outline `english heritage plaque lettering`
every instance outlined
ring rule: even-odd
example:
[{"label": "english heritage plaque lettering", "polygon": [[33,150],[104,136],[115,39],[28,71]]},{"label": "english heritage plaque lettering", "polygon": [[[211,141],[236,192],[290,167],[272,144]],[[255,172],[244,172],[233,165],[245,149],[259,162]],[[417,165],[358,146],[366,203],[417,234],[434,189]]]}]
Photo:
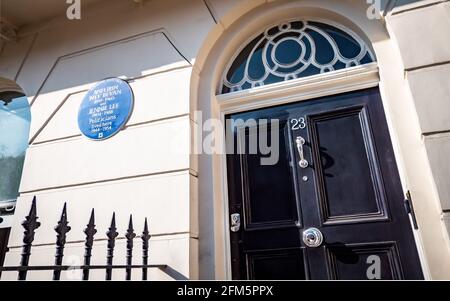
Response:
[{"label": "english heritage plaque lettering", "polygon": [[121,130],[128,120],[132,112],[134,101],[134,96],[131,87],[126,81],[116,78],[110,78],[100,82],[87,92],[80,107],[78,115],[78,122],[79,128],[83,135],[92,140],[102,140],[110,138]]}]

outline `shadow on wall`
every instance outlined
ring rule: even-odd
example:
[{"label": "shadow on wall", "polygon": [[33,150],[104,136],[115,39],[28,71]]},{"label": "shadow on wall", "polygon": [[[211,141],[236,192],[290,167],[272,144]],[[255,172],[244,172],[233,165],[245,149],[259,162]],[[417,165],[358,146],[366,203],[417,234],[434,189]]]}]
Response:
[{"label": "shadow on wall", "polygon": [[383,16],[385,16],[392,12],[393,12],[394,8],[396,10],[401,10],[408,9],[408,6],[412,4],[420,2],[424,2],[424,5],[427,5],[427,1],[419,0],[367,0],[368,4],[375,4],[379,3],[379,7],[383,12]]},{"label": "shadow on wall", "polygon": [[188,278],[176,270],[172,268],[169,266],[167,266],[164,270],[164,272],[175,280],[189,280]]},{"label": "shadow on wall", "polygon": [[[17,12],[32,9],[31,4],[18,5],[10,4],[10,8],[5,12],[19,29],[18,36],[24,39],[18,43],[7,43],[3,52],[5,60],[26,52],[28,46],[30,51],[18,75],[21,82],[26,86],[28,94],[33,96],[80,86],[98,81],[107,77],[123,77],[132,78],[144,75],[150,70],[177,63],[190,63],[197,51],[197,40],[205,35],[214,23],[203,1],[192,1],[188,4],[181,0],[159,1],[143,1],[139,4],[129,1],[114,0],[106,1],[91,0],[82,4],[81,20],[67,20],[67,4],[54,4],[50,5],[31,18],[20,18],[15,16]],[[44,19],[43,12],[54,15]],[[3,67],[0,72],[8,72],[7,68]],[[190,23],[187,27],[186,22]]]},{"label": "shadow on wall", "polygon": [[157,30],[95,47],[64,56],[57,59],[47,78],[42,84],[36,96],[55,91],[82,86],[86,84],[93,83],[105,78],[125,76],[127,78],[134,78],[144,76],[154,70],[165,66],[185,64],[191,63],[183,56],[169,39],[168,35],[162,30]]}]

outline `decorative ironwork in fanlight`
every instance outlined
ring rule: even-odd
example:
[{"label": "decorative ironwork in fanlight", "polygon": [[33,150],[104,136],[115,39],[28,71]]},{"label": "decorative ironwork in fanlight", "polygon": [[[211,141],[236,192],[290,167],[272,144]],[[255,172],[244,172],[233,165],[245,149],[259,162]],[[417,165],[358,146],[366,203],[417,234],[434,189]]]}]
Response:
[{"label": "decorative ironwork in fanlight", "polygon": [[223,84],[221,94],[248,89],[269,84],[332,71],[369,63],[375,61],[374,56],[368,46],[354,33],[347,29],[319,22],[295,20],[296,21],[285,22],[267,29],[239,51],[227,68],[224,74],[222,84]]}]

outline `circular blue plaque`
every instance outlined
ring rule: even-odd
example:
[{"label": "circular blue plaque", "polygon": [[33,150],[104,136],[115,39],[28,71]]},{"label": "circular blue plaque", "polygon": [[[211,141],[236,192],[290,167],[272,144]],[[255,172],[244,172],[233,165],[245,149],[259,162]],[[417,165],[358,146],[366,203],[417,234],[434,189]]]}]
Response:
[{"label": "circular blue plaque", "polygon": [[88,91],[83,100],[78,113],[78,125],[83,135],[90,139],[97,140],[103,140],[111,137],[121,130],[128,120],[132,112],[134,101],[134,96],[131,88],[126,81],[116,78],[110,78],[100,82]]}]

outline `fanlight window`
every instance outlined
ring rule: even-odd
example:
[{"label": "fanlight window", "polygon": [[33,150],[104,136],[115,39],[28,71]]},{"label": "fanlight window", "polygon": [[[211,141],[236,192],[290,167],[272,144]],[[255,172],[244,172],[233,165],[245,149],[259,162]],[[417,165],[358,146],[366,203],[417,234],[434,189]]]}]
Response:
[{"label": "fanlight window", "polygon": [[366,44],[355,34],[347,29],[343,29],[323,23],[317,22],[296,20],[290,22],[286,22],[267,29],[255,38],[236,55],[234,59],[227,68],[223,77],[223,84],[221,94],[248,89],[269,84],[332,71],[369,63],[375,61],[373,54]]}]

